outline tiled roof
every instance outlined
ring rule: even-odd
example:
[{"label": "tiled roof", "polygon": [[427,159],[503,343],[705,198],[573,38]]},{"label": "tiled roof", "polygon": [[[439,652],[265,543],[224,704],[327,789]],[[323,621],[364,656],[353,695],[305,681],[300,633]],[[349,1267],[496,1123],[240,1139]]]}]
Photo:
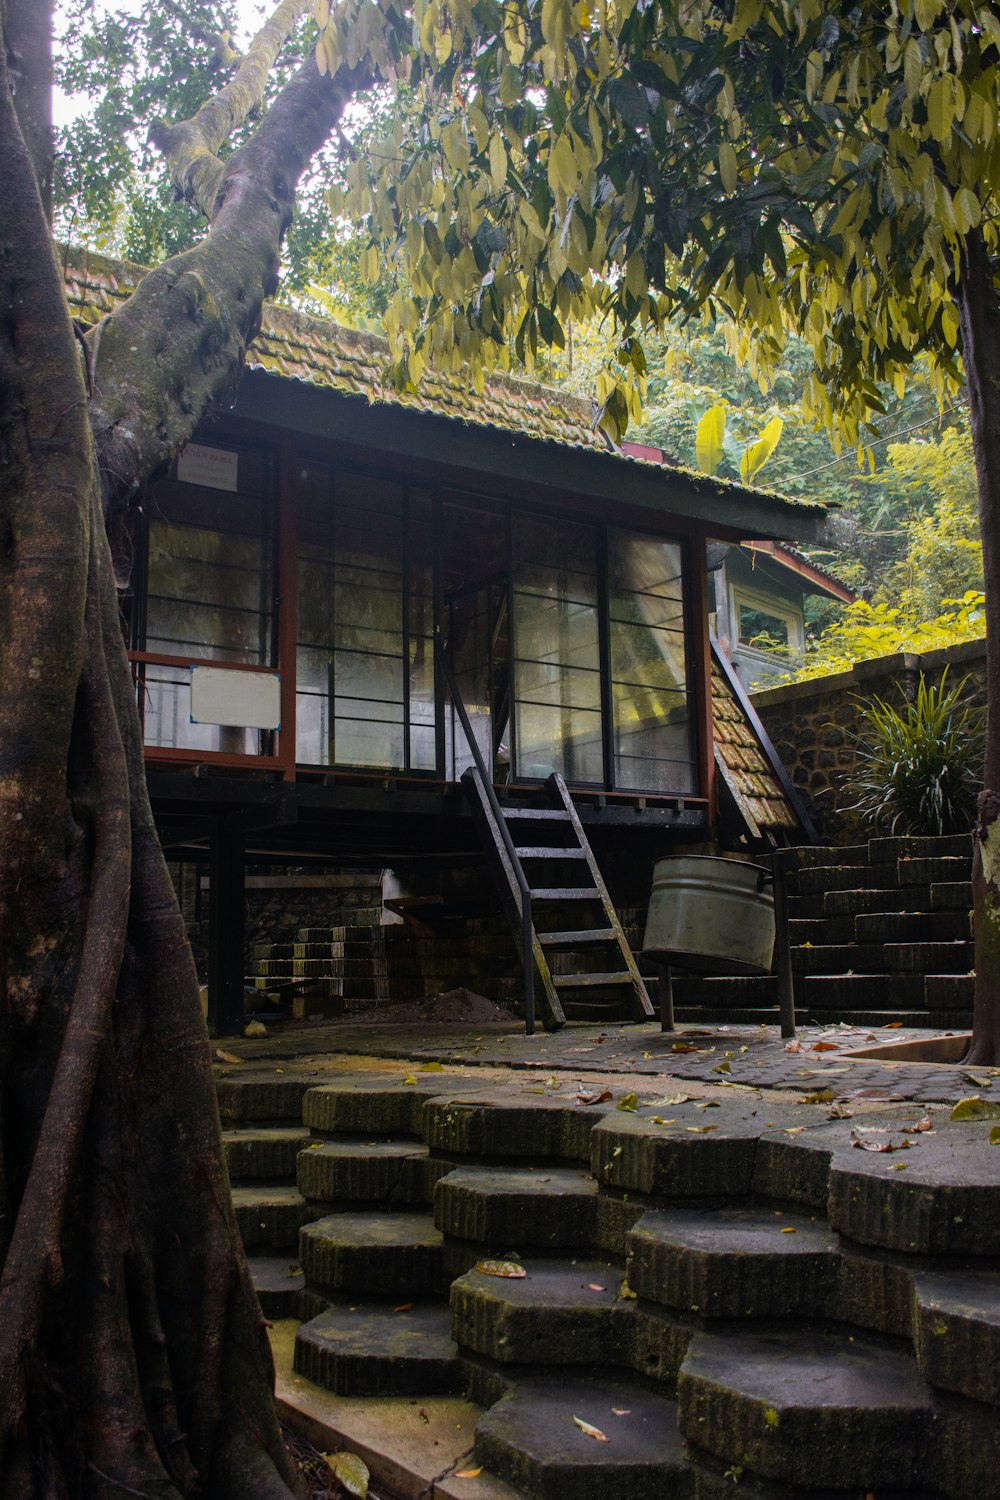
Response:
[{"label": "tiled roof", "polygon": [[718,767],[744,816],[748,815],[761,833],[783,828],[801,830],[801,821],[779,781],[755,732],[717,661],[712,659],[712,701],[715,747]]},{"label": "tiled roof", "polygon": [[[390,352],[385,338],[273,304],[265,304],[261,331],[248,352],[247,367],[376,402],[405,406],[472,424],[523,433],[531,438],[606,454],[613,452],[624,462],[648,468],[664,466],[645,454],[659,451],[632,444],[633,454],[616,447],[593,426],[592,403],[560,390],[503,374],[490,374],[481,393],[476,393],[463,375],[428,369],[415,392],[400,391],[384,379]],[[66,248],[62,250],[69,298],[75,317],[92,325],[130,295],[147,269],[135,263],[115,260],[86,249]],[[667,473],[682,477],[695,490],[737,501],[749,495],[777,503],[788,515],[797,511],[823,513],[824,506],[745,486],[673,465]]]}]

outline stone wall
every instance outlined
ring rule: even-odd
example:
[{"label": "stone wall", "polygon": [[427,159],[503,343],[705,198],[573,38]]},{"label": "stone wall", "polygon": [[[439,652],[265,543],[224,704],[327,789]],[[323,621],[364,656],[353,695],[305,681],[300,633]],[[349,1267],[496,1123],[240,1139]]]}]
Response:
[{"label": "stone wall", "polygon": [[863,730],[863,703],[877,697],[893,705],[915,696],[921,672],[929,682],[938,683],[947,667],[950,685],[969,677],[968,689],[973,700],[985,703],[985,641],[978,640],[920,655],[901,653],[855,664],[851,671],[792,685],[761,690],[753,695],[753,703],[814,822],[821,841],[834,844],[851,844],[868,838],[873,830],[852,810],[851,780],[863,750],[859,737]]}]

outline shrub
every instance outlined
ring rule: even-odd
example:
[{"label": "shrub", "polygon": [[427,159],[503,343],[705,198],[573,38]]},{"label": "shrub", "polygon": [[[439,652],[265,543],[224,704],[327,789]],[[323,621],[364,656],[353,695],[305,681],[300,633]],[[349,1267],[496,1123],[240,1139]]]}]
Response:
[{"label": "shrub", "polygon": [[949,688],[946,669],[938,686],[928,685],[921,672],[915,699],[899,710],[877,697],[862,705],[869,731],[857,737],[861,763],[853,783],[859,795],[852,808],[870,818],[875,827],[891,834],[940,835],[965,831],[974,826],[984,747],[984,714],[965,695],[968,678]]}]

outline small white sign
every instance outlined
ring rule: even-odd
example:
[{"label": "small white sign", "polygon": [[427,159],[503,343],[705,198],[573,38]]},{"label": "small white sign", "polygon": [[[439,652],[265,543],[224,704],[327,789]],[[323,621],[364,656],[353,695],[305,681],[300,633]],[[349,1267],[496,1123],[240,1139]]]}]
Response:
[{"label": "small white sign", "polygon": [[205,666],[191,668],[191,722],[271,730],[281,729],[280,697],[280,673],[250,672]]},{"label": "small white sign", "polygon": [[189,442],[177,457],[177,478],[183,482],[233,492],[237,490],[238,452]]}]

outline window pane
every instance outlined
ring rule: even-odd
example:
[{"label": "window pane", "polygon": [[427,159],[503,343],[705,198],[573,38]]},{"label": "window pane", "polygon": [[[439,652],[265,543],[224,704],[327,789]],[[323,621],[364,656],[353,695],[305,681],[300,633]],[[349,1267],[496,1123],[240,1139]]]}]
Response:
[{"label": "window pane", "polygon": [[554,770],[560,772],[567,781],[577,783],[601,783],[603,776],[603,749],[601,735],[601,715],[599,711],[567,710],[522,702],[519,706],[518,775],[527,778],[544,778]]},{"label": "window pane", "polygon": [[739,637],[741,644],[758,647],[760,649],[769,649],[777,645],[787,646],[789,642],[789,620],[762,609],[739,604]]}]

